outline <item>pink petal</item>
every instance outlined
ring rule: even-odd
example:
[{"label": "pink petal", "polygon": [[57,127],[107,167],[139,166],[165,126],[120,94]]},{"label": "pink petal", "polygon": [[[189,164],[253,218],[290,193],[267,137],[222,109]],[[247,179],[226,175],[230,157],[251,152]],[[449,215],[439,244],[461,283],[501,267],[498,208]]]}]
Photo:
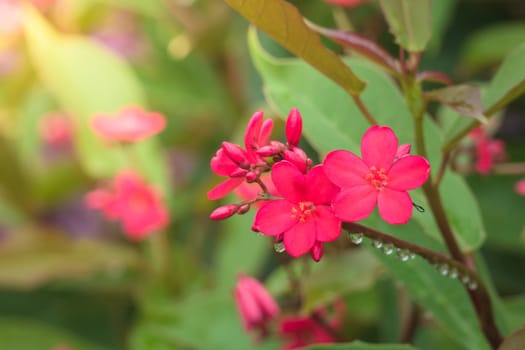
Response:
[{"label": "pink petal", "polygon": [[233,190],[238,186],[244,181],[244,178],[231,178],[226,180],[219,184],[209,191],[208,191],[207,195],[209,200],[214,200],[219,199],[225,196]]},{"label": "pink petal", "polygon": [[520,179],[515,185],[515,191],[519,194],[525,196],[525,179]]},{"label": "pink petal", "polygon": [[398,141],[393,131],[388,127],[372,126],[364,135],[361,144],[361,151],[364,162],[370,167],[374,166],[379,169],[383,168],[383,169],[388,170],[391,166],[396,154],[398,146]]},{"label": "pink petal", "polygon": [[262,124],[263,120],[263,111],[259,111],[254,113],[249,122],[246,129],[244,141],[245,141],[245,147],[248,153],[250,153],[250,150],[253,150],[253,145],[258,143]]},{"label": "pink petal", "polygon": [[298,257],[308,252],[313,246],[316,240],[316,229],[315,220],[310,219],[303,222],[298,222],[287,230],[284,235],[284,240],[283,240],[286,250],[290,255],[294,257]]},{"label": "pink petal", "polygon": [[305,177],[295,165],[287,161],[282,161],[272,166],[272,180],[278,192],[286,199],[293,203],[298,203],[306,199]]},{"label": "pink petal", "polygon": [[378,198],[378,206],[380,215],[387,223],[394,224],[404,224],[410,219],[412,211],[412,202],[408,193],[404,191],[395,191],[388,188],[385,188],[380,191]]},{"label": "pink petal", "polygon": [[296,223],[297,219],[292,217],[292,212],[293,204],[286,200],[273,200],[264,204],[257,212],[255,216],[253,228],[254,229],[262,233],[269,235],[277,235],[283,233]]},{"label": "pink petal", "polygon": [[368,183],[365,179],[365,177],[370,171],[369,167],[363,162],[363,160],[351,152],[343,150],[337,150],[328,153],[323,163],[326,176],[335,184],[343,188],[366,184]]},{"label": "pink petal", "polygon": [[325,174],[323,165],[317,165],[311,169],[309,173],[305,176],[305,183],[307,187],[307,192],[306,199],[316,204],[329,204],[337,194],[340,190],[339,187],[332,183]]},{"label": "pink petal", "polygon": [[258,146],[261,147],[265,145],[267,145],[273,129],[273,121],[272,119],[268,119],[263,122],[260,133],[259,138]]},{"label": "pink petal", "polygon": [[356,186],[343,190],[339,195],[337,195],[333,203],[334,212],[337,217],[344,221],[358,221],[363,219],[370,215],[376,205],[377,199],[377,190],[368,184],[364,185]]},{"label": "pink petal", "polygon": [[403,191],[414,189],[422,185],[428,178],[430,170],[430,166],[428,162],[424,157],[408,155],[401,158],[394,163],[388,173],[389,180],[387,187],[394,190]]},{"label": "pink petal", "polygon": [[232,161],[226,154],[222,148],[217,151],[215,156],[211,158],[210,165],[213,172],[218,175],[223,176],[228,176],[235,170],[239,169],[239,166]]},{"label": "pink petal", "polygon": [[316,205],[315,215],[317,234],[316,240],[323,242],[333,241],[339,237],[341,233],[341,221],[335,217],[333,210],[328,206]]}]

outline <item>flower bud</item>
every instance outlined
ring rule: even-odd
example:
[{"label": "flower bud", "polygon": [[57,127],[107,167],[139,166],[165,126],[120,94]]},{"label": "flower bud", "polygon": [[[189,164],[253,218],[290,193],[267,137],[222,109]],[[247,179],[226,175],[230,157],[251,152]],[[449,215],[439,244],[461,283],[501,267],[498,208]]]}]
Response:
[{"label": "flower bud", "polygon": [[264,329],[271,320],[277,316],[280,311],[278,305],[272,296],[260,282],[254,278],[244,275],[240,275],[234,290],[234,297],[241,320],[246,331],[250,331],[254,329]]},{"label": "flower bud", "polygon": [[321,259],[323,255],[324,250],[321,242],[317,241],[312,248],[311,247],[310,253],[312,257],[315,262],[319,262]]},{"label": "flower bud", "polygon": [[307,164],[308,158],[302,149],[298,148],[299,147],[294,147],[293,150],[287,150],[283,151],[284,159],[294,164],[302,173],[306,173],[307,169]]},{"label": "flower bud", "polygon": [[245,177],[247,182],[250,183],[251,183],[255,182],[258,176],[257,173],[251,171],[247,173]]},{"label": "flower bud", "polygon": [[235,163],[239,166],[239,167],[244,168],[248,167],[248,161],[244,150],[239,146],[235,144],[226,141],[222,143],[222,148],[227,156]]},{"label": "flower bud", "polygon": [[403,144],[399,146],[396,152],[394,160],[397,160],[405,156],[410,154],[411,146],[410,144]]},{"label": "flower bud", "polygon": [[302,131],[302,118],[300,113],[295,107],[290,112],[287,119],[286,124],[286,137],[289,145],[293,146],[297,146],[300,140],[301,135]]},{"label": "flower bud", "polygon": [[228,218],[235,214],[239,208],[240,207],[236,204],[229,204],[216,208],[210,215],[210,219],[215,220],[220,220]]},{"label": "flower bud", "polygon": [[239,206],[236,212],[237,214],[242,215],[246,213],[250,210],[251,205],[246,203]]},{"label": "flower bud", "polygon": [[229,174],[230,177],[244,177],[249,172],[245,169],[239,168]]},{"label": "flower bud", "polygon": [[269,145],[264,146],[258,149],[256,152],[259,156],[265,157],[272,156],[276,155],[280,153],[285,149],[286,149],[286,146],[280,142],[276,141],[271,141]]}]

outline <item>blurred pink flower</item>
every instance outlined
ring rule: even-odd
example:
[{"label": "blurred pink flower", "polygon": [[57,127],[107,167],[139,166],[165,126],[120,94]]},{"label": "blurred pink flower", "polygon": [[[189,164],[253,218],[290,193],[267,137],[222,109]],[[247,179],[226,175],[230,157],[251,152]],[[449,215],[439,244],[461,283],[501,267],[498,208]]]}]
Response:
[{"label": "blurred pink flower", "polygon": [[43,141],[48,145],[54,147],[58,147],[69,146],[73,139],[73,126],[69,117],[63,112],[53,112],[45,115],[41,118],[39,126],[40,135]]},{"label": "blurred pink flower", "polygon": [[525,179],[520,179],[515,185],[515,189],[518,194],[525,196]]},{"label": "blurred pink flower", "polygon": [[361,144],[362,159],[349,151],[341,150],[332,151],[328,154],[324,162],[326,176],[343,189],[335,199],[333,205],[336,217],[346,221],[356,221],[361,220],[369,216],[377,204],[382,218],[390,224],[402,224],[408,221],[412,213],[412,201],[407,191],[419,187],[427,180],[430,170],[430,166],[427,160],[420,156],[408,155],[406,144],[398,149],[398,140],[393,131],[388,127],[373,126],[364,134]]},{"label": "blurred pink flower", "polygon": [[97,114],[92,116],[91,121],[91,127],[95,133],[102,137],[112,141],[135,142],[143,140],[160,132],[166,127],[166,121],[163,114],[155,112],[148,112],[139,106],[126,106],[114,115],[104,114]]},{"label": "blurred pink flower", "polygon": [[85,198],[87,206],[93,209],[101,210],[108,219],[121,221],[124,233],[130,238],[136,240],[140,240],[145,238],[153,233],[166,227],[169,222],[169,213],[159,193],[152,187],[144,182],[144,180],[136,173],[130,170],[126,170],[117,174],[113,181],[108,187],[96,189],[88,193]]},{"label": "blurred pink flower", "polygon": [[279,314],[280,310],[278,305],[272,296],[259,281],[252,277],[241,274],[237,278],[237,283],[234,290],[234,298],[244,329],[248,332],[255,330],[260,331],[260,336],[264,336],[267,331],[268,324]]},{"label": "blurred pink flower", "polygon": [[326,2],[333,5],[336,5],[344,7],[354,7],[369,1],[370,0],[323,0]]},{"label": "blurred pink flower", "polygon": [[[8,49],[0,52],[0,77],[5,76],[15,71],[21,64],[21,60],[20,53],[12,49]],[[1,14],[0,16],[0,22],[1,20]],[[0,33],[1,36],[1,30]],[[1,13],[1,8],[0,11]]]},{"label": "blurred pink flower", "polygon": [[321,165],[313,167],[307,174],[303,174],[295,165],[287,161],[282,161],[272,166],[272,180],[280,194],[285,199],[272,200],[264,203],[256,214],[254,222],[253,229],[266,235],[277,236],[283,235],[283,242],[286,250],[292,257],[298,257],[315,248],[316,250],[312,256],[320,258],[318,242],[326,242],[335,240],[341,234],[341,221],[335,217],[330,203],[339,190],[326,176]]},{"label": "blurred pink flower", "polygon": [[506,158],[505,145],[502,140],[491,139],[485,129],[480,126],[469,133],[469,137],[474,143],[476,157],[475,166],[476,171],[480,174],[486,175],[491,171],[496,161]]}]

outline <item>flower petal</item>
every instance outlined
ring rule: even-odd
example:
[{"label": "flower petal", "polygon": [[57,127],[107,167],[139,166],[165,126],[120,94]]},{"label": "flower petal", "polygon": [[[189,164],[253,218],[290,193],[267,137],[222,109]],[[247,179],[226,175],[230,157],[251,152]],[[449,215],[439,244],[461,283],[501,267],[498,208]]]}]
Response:
[{"label": "flower petal", "polygon": [[428,178],[430,170],[430,166],[428,162],[424,157],[408,155],[401,158],[394,163],[388,173],[389,180],[387,187],[394,190],[403,191],[414,189],[422,185]]},{"label": "flower petal", "polygon": [[412,202],[408,193],[404,191],[395,191],[388,188],[383,188],[380,192],[378,198],[378,206],[380,215],[387,223],[394,224],[404,224],[410,219],[412,212]]},{"label": "flower petal", "polygon": [[210,166],[213,172],[218,175],[223,176],[228,176],[235,170],[239,169],[239,166],[232,161],[226,154],[222,148],[217,151],[215,156],[210,160]]},{"label": "flower petal", "polygon": [[245,147],[248,153],[250,153],[250,150],[254,150],[253,145],[257,144],[259,140],[262,125],[263,121],[263,111],[259,111],[254,113],[250,119],[247,126],[245,134],[244,143],[245,141]]},{"label": "flower petal", "polygon": [[284,240],[283,240],[286,250],[290,255],[294,257],[298,257],[310,251],[314,244],[316,240],[316,229],[315,220],[310,219],[303,222],[298,222],[287,230],[284,235]]},{"label": "flower petal", "polygon": [[253,229],[268,235],[277,235],[286,231],[296,223],[297,219],[292,218],[292,212],[293,204],[286,200],[273,200],[264,204],[256,213],[254,222]]},{"label": "flower petal", "polygon": [[231,178],[226,180],[219,184],[209,191],[208,191],[207,195],[209,200],[214,200],[219,199],[225,196],[238,186],[244,181],[244,178]]},{"label": "flower petal", "polygon": [[361,144],[361,152],[364,162],[370,167],[374,166],[381,170],[381,168],[388,170],[391,166],[396,154],[398,146],[398,141],[393,131],[388,127],[372,126],[364,135]]},{"label": "flower petal", "polygon": [[308,173],[305,178],[305,185],[307,186],[306,191],[307,189],[306,199],[316,204],[329,204],[340,190],[340,188],[330,181],[326,175],[324,171],[324,165],[317,165],[311,169]]},{"label": "flower petal", "polygon": [[335,217],[333,210],[328,206],[316,205],[315,215],[317,234],[316,238],[318,241],[325,242],[332,241],[336,239],[340,236],[341,232],[341,221]]},{"label": "flower petal", "polygon": [[272,180],[278,192],[286,199],[293,203],[297,203],[306,199],[305,177],[295,165],[288,161],[280,161],[272,167]]},{"label": "flower petal", "polygon": [[337,195],[333,203],[334,212],[337,217],[344,221],[358,221],[363,219],[370,215],[374,208],[377,201],[377,190],[368,184],[364,185],[356,186],[346,189]]},{"label": "flower petal", "polygon": [[343,188],[366,184],[368,183],[365,179],[365,177],[370,171],[369,167],[363,162],[363,160],[351,152],[343,150],[337,150],[328,153],[323,163],[326,176],[335,184]]}]

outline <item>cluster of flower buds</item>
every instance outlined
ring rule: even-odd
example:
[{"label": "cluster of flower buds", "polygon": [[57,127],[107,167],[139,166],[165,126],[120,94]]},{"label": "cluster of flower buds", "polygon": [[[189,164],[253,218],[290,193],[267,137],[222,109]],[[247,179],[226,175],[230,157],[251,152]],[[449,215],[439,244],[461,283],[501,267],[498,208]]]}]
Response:
[{"label": "cluster of flower buds", "polygon": [[[342,221],[352,222],[362,220],[369,216],[377,205],[381,218],[391,224],[405,224],[412,215],[413,204],[408,192],[422,185],[429,176],[430,166],[427,160],[420,156],[410,155],[410,144],[399,145],[396,135],[389,127],[373,126],[364,134],[361,144],[362,158],[347,150],[335,150],[327,154],[322,164],[313,166],[312,161],[299,146],[302,130],[302,117],[297,109],[291,109],[286,122],[286,144],[278,141],[269,141],[273,123],[269,120],[263,121],[262,111],[255,113],[248,125],[245,137],[245,149],[225,141],[211,161],[211,168],[217,175],[228,176],[227,180],[218,185],[207,194],[210,199],[217,199],[246,184],[255,183],[260,186],[260,191],[238,204],[228,204],[213,211],[210,217],[215,220],[225,219],[233,215],[246,213],[253,204],[259,204],[251,230],[274,237],[277,252],[286,251],[295,258],[309,252],[316,262],[323,257],[323,244],[337,239],[341,233]],[[263,174],[269,172],[271,177],[264,178]]]}]

